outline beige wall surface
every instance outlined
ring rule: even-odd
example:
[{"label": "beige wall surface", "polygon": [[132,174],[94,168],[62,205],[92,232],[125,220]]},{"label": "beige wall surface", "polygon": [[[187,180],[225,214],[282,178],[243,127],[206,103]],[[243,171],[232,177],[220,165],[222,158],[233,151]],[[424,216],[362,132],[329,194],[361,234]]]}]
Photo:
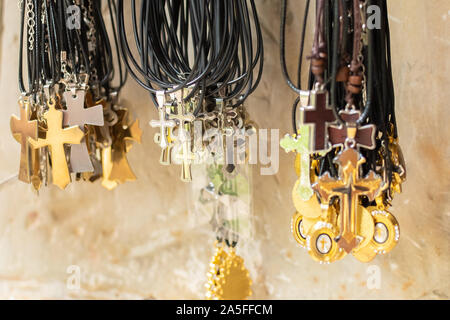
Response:
[{"label": "beige wall surface", "polygon": [[[140,120],[144,130],[143,143],[135,146],[129,154],[130,161],[138,177],[136,182],[124,184],[111,192],[104,190],[99,183],[73,183],[63,192],[51,186],[35,194],[30,187],[12,178],[17,171],[19,162],[19,146],[9,133],[9,116],[17,111],[17,82],[19,13],[16,1],[0,0],[1,19],[0,36],[0,90],[2,116],[0,120],[0,298],[95,298],[200,299],[204,297],[204,285],[214,237],[207,220],[188,212],[192,201],[188,186],[179,181],[179,167],[159,167],[159,148],[153,142],[154,131],[146,123],[157,115],[146,93],[130,79],[122,93],[123,105],[130,107]],[[244,258],[253,279],[254,299],[418,299],[425,298],[448,299],[450,294],[449,245],[450,236],[449,175],[449,160],[450,118],[448,114],[449,89],[450,0],[388,0],[391,26],[393,67],[400,141],[407,162],[408,178],[403,194],[396,196],[392,211],[400,222],[401,236],[399,244],[390,254],[378,257],[368,265],[360,263],[350,256],[332,265],[320,265],[312,261],[306,252],[297,246],[290,232],[290,220],[294,210],[289,196],[295,180],[292,155],[280,151],[280,171],[274,176],[260,176],[258,168],[254,168],[253,238],[243,242],[239,252]],[[258,89],[248,101],[249,111],[261,128],[279,128],[282,135],[290,131],[290,107],[295,97],[282,78],[279,63],[279,18],[280,0],[256,0],[263,28],[266,51],[264,77]],[[288,54],[290,70],[294,71],[304,0],[291,0],[288,18]],[[81,290],[67,288],[68,266],[79,266],[81,273]],[[369,289],[366,282],[372,270],[380,270],[380,289]]]}]

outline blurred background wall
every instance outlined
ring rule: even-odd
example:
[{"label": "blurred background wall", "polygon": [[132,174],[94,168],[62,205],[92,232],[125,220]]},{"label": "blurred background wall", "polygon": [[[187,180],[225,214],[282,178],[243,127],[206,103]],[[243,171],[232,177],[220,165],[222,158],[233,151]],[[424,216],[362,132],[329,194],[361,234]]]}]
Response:
[{"label": "blurred background wall", "polygon": [[[199,299],[204,297],[204,286],[214,238],[207,220],[188,210],[193,200],[189,195],[189,186],[179,181],[179,167],[166,168],[159,165],[159,147],[153,143],[154,130],[146,124],[157,115],[147,94],[130,79],[122,93],[122,104],[132,109],[144,129],[143,144],[134,146],[128,157],[138,178],[136,182],[122,185],[112,192],[105,191],[99,183],[73,183],[64,192],[52,186],[35,194],[30,187],[14,179],[19,163],[19,146],[9,132],[9,115],[18,112],[17,99],[19,94],[17,84],[19,13],[17,1],[0,0],[1,15],[0,38],[0,92],[2,116],[0,120],[0,298],[114,298]],[[346,299],[449,298],[450,291],[449,248],[450,232],[449,181],[449,148],[450,130],[448,110],[449,92],[450,0],[388,0],[392,39],[392,53],[400,142],[407,162],[408,178],[403,194],[396,196],[392,212],[400,222],[401,238],[397,247],[388,255],[379,257],[367,265],[360,263],[350,256],[332,265],[320,265],[312,261],[307,253],[297,246],[290,232],[290,220],[294,210],[290,196],[295,177],[292,155],[280,151],[280,171],[275,176],[260,176],[258,167],[254,168],[253,190],[254,202],[254,237],[242,244],[239,252],[244,258],[253,280],[254,299]],[[279,22],[280,0],[256,0],[264,33],[265,53],[264,77],[258,89],[248,101],[249,113],[261,128],[279,128],[281,136],[290,131],[290,108],[295,97],[282,78],[279,63]],[[288,56],[290,67],[294,73],[304,0],[291,0],[288,18]],[[71,266],[79,266],[81,278],[81,290],[71,290],[66,286]],[[377,266],[381,276],[381,288],[372,290],[367,287],[371,266]]]}]

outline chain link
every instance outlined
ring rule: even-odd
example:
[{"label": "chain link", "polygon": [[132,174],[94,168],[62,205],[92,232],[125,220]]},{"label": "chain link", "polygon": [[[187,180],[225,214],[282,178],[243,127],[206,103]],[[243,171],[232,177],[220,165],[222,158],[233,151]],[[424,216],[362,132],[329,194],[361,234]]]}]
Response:
[{"label": "chain link", "polygon": [[34,50],[35,31],[36,21],[35,22],[34,4],[32,0],[27,0],[26,17],[27,17],[28,37],[29,49],[30,51]]},{"label": "chain link", "polygon": [[88,0],[88,8],[84,5],[84,1],[81,7],[85,18],[88,23],[89,29],[87,33],[88,44],[89,56],[89,66],[91,70],[91,78],[94,83],[98,81],[98,76],[94,61],[93,54],[96,50],[96,33],[94,17],[93,12],[94,14],[93,2],[92,0]]},{"label": "chain link", "polygon": [[368,38],[367,27],[366,2],[363,0],[361,0],[359,7],[360,7],[362,24],[362,30],[360,52],[358,57],[360,64],[361,62],[362,73],[363,77],[361,85],[362,95],[364,104],[365,104],[367,100],[366,83],[367,82],[366,69],[364,63],[364,57],[362,51],[365,45],[367,45]]}]

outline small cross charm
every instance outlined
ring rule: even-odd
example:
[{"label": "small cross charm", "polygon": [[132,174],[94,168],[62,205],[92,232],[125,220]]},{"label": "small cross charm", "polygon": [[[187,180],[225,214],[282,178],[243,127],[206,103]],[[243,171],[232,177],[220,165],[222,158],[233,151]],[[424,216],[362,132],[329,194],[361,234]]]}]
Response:
[{"label": "small cross charm", "polygon": [[39,138],[36,140],[29,137],[28,140],[31,146],[36,149],[48,147],[51,155],[52,173],[53,183],[62,189],[64,189],[70,182],[70,177],[64,147],[65,144],[78,144],[82,141],[84,134],[82,130],[77,126],[67,128],[63,128],[63,113],[55,108],[56,104],[55,100],[51,99],[48,103],[49,110],[44,115],[48,126],[45,139]]},{"label": "small cross charm", "polygon": [[181,180],[185,182],[192,182],[191,164],[196,158],[194,153],[192,153],[191,146],[191,137],[189,132],[184,129],[185,128],[179,127],[179,134],[178,138],[180,143],[182,147],[181,153],[177,154],[176,157],[177,160],[182,161],[182,167]]},{"label": "small cross charm", "polygon": [[[85,103],[85,97],[86,93],[85,90],[76,90],[74,95],[72,91],[64,91],[64,98],[68,109],[63,111],[64,115],[64,126],[78,126],[84,133],[84,125],[104,126],[103,106],[99,105],[87,108],[84,107]],[[72,145],[70,153],[70,163],[72,171],[76,173],[87,172],[93,172],[94,170],[84,138],[81,143],[82,144]]]},{"label": "small cross charm", "polygon": [[[168,146],[166,148],[162,149],[160,157],[160,164],[163,165],[170,165],[172,162],[172,150],[174,146],[174,140],[172,136],[172,130],[171,128],[167,128],[167,142]],[[161,144],[161,140],[162,138],[160,133],[156,133],[154,137],[154,141],[155,143],[160,145]]]},{"label": "small cross charm", "polygon": [[38,133],[38,129],[37,120],[29,121],[30,107],[30,102],[27,100],[23,101],[20,101],[20,119],[14,115],[11,118],[10,123],[11,131],[14,137],[21,145],[20,167],[19,172],[19,180],[28,183],[30,182],[30,147],[28,142],[28,138],[37,139]]},{"label": "small cross charm", "polygon": [[175,121],[167,119],[166,105],[165,94],[163,91],[159,91],[156,95],[157,96],[159,115],[159,120],[150,120],[150,126],[154,128],[160,127],[160,138],[155,137],[155,141],[159,141],[159,144],[162,149],[165,149],[169,147],[168,137],[168,128],[173,129],[176,125]]},{"label": "small cross charm", "polygon": [[189,124],[195,120],[195,116],[191,113],[185,112],[184,103],[182,102],[178,102],[177,110],[177,114],[169,116],[169,119],[178,121],[178,126],[184,128],[186,124]]},{"label": "small cross charm", "polygon": [[372,124],[362,126],[358,126],[356,123],[362,113],[357,110],[352,109],[348,110],[339,111],[342,118],[346,123],[340,126],[332,125],[328,128],[329,139],[333,147],[349,145],[349,147],[354,148],[362,147],[371,150],[375,148],[375,142],[376,126]]}]

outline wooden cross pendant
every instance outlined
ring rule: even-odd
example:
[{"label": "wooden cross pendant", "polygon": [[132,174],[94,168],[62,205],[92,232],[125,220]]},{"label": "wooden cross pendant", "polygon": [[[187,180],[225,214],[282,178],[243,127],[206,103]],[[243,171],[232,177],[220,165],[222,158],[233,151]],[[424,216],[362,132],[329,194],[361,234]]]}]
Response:
[{"label": "wooden cross pendant", "polygon": [[327,172],[319,178],[317,182],[313,185],[313,189],[318,192],[322,199],[329,202],[332,196],[338,196],[340,199],[340,208],[341,222],[340,233],[336,240],[339,246],[349,253],[360,243],[361,239],[358,240],[356,214],[359,196],[366,195],[371,202],[378,196],[381,187],[382,179],[372,171],[364,178],[359,177],[359,167],[366,161],[355,149],[347,148],[339,154],[335,160],[339,165],[339,179],[332,178]]},{"label": "wooden cross pendant", "polygon": [[165,95],[163,91],[159,91],[156,96],[157,96],[159,116],[159,120],[150,120],[150,126],[154,128],[160,127],[160,139],[157,139],[161,142],[159,144],[162,149],[166,149],[169,145],[167,138],[168,133],[167,130],[169,128],[173,129],[176,125],[175,121],[167,119]]},{"label": "wooden cross pendant", "polygon": [[333,112],[328,105],[328,91],[317,89],[310,92],[309,101],[309,105],[301,108],[303,123],[312,125],[314,134],[312,137],[313,143],[311,152],[319,152],[328,149],[327,142],[327,131],[328,123],[331,123],[335,121],[335,117]]},{"label": "wooden cross pendant", "polygon": [[[76,90],[75,95],[70,91],[64,92],[64,98],[68,109],[63,111],[64,115],[64,126],[78,126],[84,133],[84,125],[88,125],[103,126],[104,124],[103,106],[99,105],[87,108],[84,107],[85,103],[85,90]],[[82,144],[72,145],[70,153],[70,164],[72,172],[78,173],[87,172],[93,172],[94,170],[89,154],[86,143],[83,138]]]},{"label": "wooden cross pendant", "polygon": [[11,131],[14,137],[21,145],[20,165],[19,174],[19,180],[20,180],[29,184],[31,180],[30,175],[30,146],[28,142],[28,138],[37,139],[38,135],[38,127],[37,120],[29,121],[30,109],[30,104],[28,100],[20,101],[20,119],[14,115],[11,117],[10,124]]},{"label": "wooden cross pendant", "polygon": [[286,152],[295,151],[300,154],[300,182],[298,185],[297,191],[299,195],[302,200],[307,201],[313,196],[313,190],[311,186],[310,175],[310,149],[312,145],[311,136],[310,132],[311,128],[306,125],[302,125],[299,130],[299,134],[296,138],[290,135],[286,135],[280,142],[280,146],[285,149]]},{"label": "wooden cross pendant", "polygon": [[36,149],[48,147],[51,157],[53,183],[62,189],[64,189],[71,181],[65,154],[64,145],[67,144],[78,144],[82,141],[84,134],[82,130],[77,126],[63,128],[63,113],[55,108],[56,104],[55,100],[51,99],[48,103],[49,110],[44,114],[47,124],[47,130],[45,139],[38,138],[37,140],[30,138],[28,140],[31,146]]},{"label": "wooden cross pendant", "polygon": [[376,146],[375,142],[376,126],[372,124],[362,126],[358,126],[356,123],[362,113],[357,110],[341,110],[340,114],[342,118],[346,123],[340,126],[332,125],[328,128],[329,140],[334,147],[343,146],[346,144],[352,148],[362,147],[368,149],[373,150]]}]

